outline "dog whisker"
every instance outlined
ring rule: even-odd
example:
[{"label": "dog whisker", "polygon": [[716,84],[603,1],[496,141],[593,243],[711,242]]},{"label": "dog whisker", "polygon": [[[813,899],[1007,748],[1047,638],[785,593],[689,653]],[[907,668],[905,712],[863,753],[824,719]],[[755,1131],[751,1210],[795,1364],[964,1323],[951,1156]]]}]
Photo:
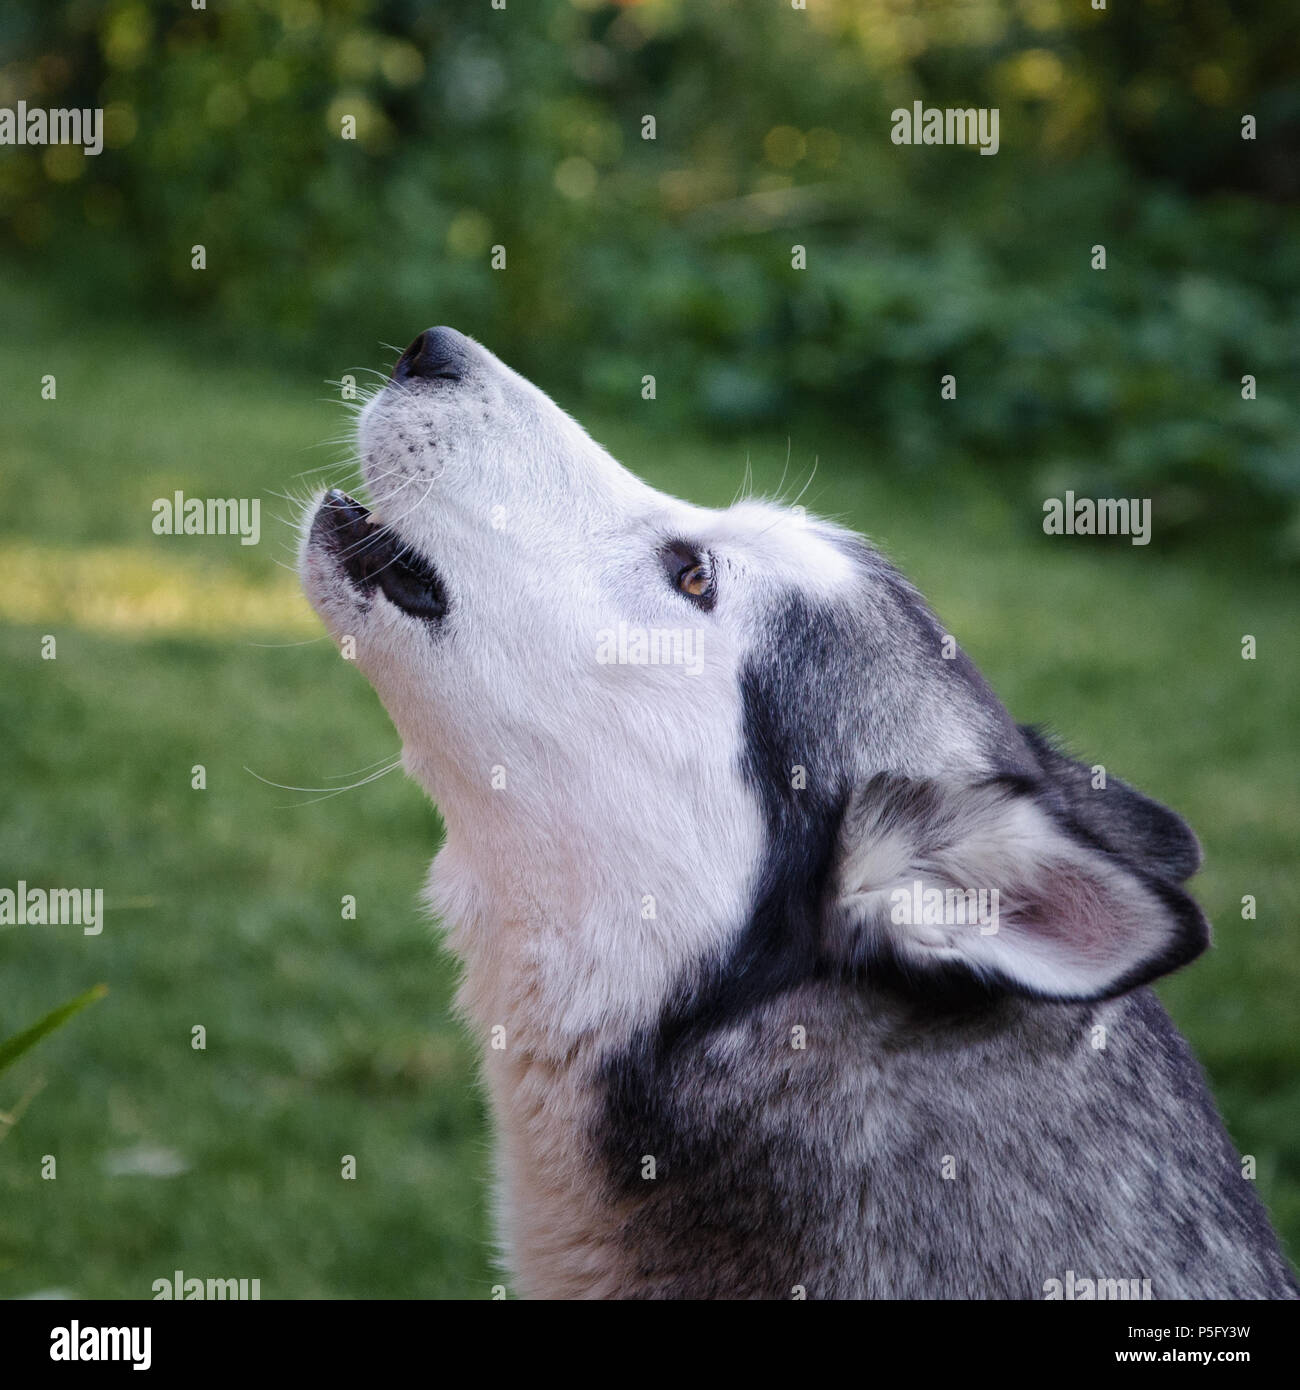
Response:
[{"label": "dog whisker", "polygon": [[305,806],[358,789],[380,779],[401,767],[401,757],[390,764],[356,782],[343,787],[305,787],[279,783],[261,776],[246,766],[242,769],[264,784],[278,789],[306,793],[323,793],[305,801],[283,804],[280,809],[291,809],[295,807]]}]

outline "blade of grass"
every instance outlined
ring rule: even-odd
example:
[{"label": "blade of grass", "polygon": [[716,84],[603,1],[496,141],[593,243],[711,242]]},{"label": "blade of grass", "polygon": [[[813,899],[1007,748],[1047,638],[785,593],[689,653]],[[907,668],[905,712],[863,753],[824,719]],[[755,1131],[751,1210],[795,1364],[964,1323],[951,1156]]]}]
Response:
[{"label": "blade of grass", "polygon": [[64,1024],[83,1008],[103,997],[108,991],[107,984],[100,983],[61,1006],[53,1010],[31,1027],[0,1043],[0,1073],[43,1038]]}]

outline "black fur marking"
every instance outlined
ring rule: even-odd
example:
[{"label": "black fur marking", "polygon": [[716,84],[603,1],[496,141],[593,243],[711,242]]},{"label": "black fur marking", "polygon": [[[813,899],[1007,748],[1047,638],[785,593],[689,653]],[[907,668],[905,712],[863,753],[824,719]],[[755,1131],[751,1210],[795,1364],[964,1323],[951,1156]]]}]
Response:
[{"label": "black fur marking", "polygon": [[1032,750],[1045,777],[1058,790],[1075,819],[1112,852],[1143,869],[1173,883],[1182,883],[1196,873],[1202,861],[1201,846],[1190,828],[1176,813],[1151,799],[1119,779],[1108,775],[1105,789],[1093,789],[1091,768],[1062,752],[1041,729],[1021,725],[1021,731]]},{"label": "black fur marking", "polygon": [[[795,659],[815,667],[829,660],[836,635],[827,615],[795,600],[771,637],[776,659],[772,668],[747,667],[741,679],[745,726],[744,773],[762,800],[768,847],[751,917],[730,955],[707,966],[693,986],[684,986],[665,1010],[657,1034],[656,1049],[666,1053],[687,1035],[711,1032],[765,1000],[815,976],[821,969],[821,912],[848,793],[847,781],[817,775],[817,762],[829,759],[829,731],[815,728],[815,713],[798,688]],[[798,790],[791,785],[795,764],[808,769],[808,785]]]},{"label": "black fur marking", "polygon": [[[773,998],[814,980],[872,986],[906,1006],[914,1027],[928,1029],[954,1018],[974,1019],[997,1009],[1005,991],[958,968],[927,972],[924,977],[887,951],[868,963],[829,959],[823,948],[823,923],[841,825],[850,793],[848,769],[837,770],[839,733],[834,723],[845,703],[834,690],[810,691],[810,680],[825,680],[836,670],[844,637],[832,612],[793,597],[772,627],[764,663],[751,663],[741,675],[745,736],[744,773],[761,800],[767,831],[767,852],[751,916],[730,955],[693,972],[667,1005],[654,1029],[646,1030],[604,1068],[606,1103],[601,1132],[611,1172],[630,1192],[640,1184],[640,1155],[655,1154],[662,1181],[681,1165],[698,1172],[723,1163],[716,1148],[733,1142],[725,1133],[695,1134],[675,1122],[672,1101],[685,1075],[702,1066],[710,1036],[730,1025],[741,1024]],[[806,786],[793,786],[794,767],[806,768]]]},{"label": "black fur marking", "polygon": [[[818,712],[804,696],[799,673],[829,659],[836,636],[827,616],[796,599],[775,626],[769,648],[770,666],[749,665],[740,678],[745,725],[744,773],[761,797],[769,845],[752,916],[728,959],[711,963],[683,986],[662,1014],[657,1028],[645,1031],[604,1067],[606,1101],[601,1133],[611,1176],[617,1186],[631,1193],[640,1182],[640,1156],[654,1154],[660,1183],[671,1182],[674,1172],[688,1169],[696,1175],[725,1171],[731,1134],[695,1131],[678,1123],[672,1104],[683,1068],[702,1068],[709,1035],[777,994],[813,977],[818,970],[820,912],[847,793],[817,773],[818,755],[826,755],[825,731],[816,727]],[[798,791],[791,786],[793,764],[808,768],[808,786]],[[737,1135],[743,1130],[744,1116],[736,1116]],[[727,1200],[719,1183],[719,1200]]]}]

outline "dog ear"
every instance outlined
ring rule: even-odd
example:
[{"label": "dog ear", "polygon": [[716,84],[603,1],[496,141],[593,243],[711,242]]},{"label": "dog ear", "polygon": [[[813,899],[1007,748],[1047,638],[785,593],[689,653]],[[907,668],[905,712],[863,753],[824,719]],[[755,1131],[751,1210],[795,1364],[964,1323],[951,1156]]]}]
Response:
[{"label": "dog ear", "polygon": [[950,978],[955,970],[1028,996],[1062,1000],[1104,999],[1141,985],[1190,961],[1208,945],[1209,928],[1197,904],[1177,886],[1125,860],[1052,804],[1051,791],[1023,778],[999,778],[974,784],[911,780],[883,773],[852,794],[842,819],[837,862],[837,896],[826,927],[826,946],[839,964],[852,969],[890,966],[919,981],[929,972]]},{"label": "dog ear", "polygon": [[1182,883],[1196,873],[1202,862],[1201,846],[1192,830],[1176,813],[1109,774],[1102,786],[1096,786],[1092,768],[1061,751],[1042,730],[1020,725],[1046,780],[1054,787],[1071,816],[1108,849],[1149,872],[1174,883]]}]

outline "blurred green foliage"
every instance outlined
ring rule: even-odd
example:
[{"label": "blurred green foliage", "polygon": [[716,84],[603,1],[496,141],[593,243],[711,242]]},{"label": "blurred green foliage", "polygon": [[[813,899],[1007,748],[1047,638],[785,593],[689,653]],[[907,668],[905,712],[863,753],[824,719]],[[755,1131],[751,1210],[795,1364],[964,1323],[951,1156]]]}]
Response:
[{"label": "blurred green foliage", "polygon": [[[567,0],[431,7],[412,0],[260,0],[199,10],[132,0],[27,1],[0,14],[0,104],[105,107],[108,148],[91,159],[74,149],[6,149],[0,162],[0,243],[57,274],[82,305],[170,312],[243,355],[290,351],[337,377],[440,320],[471,332],[549,388],[581,391],[585,409],[640,401],[643,376],[656,377],[656,424],[747,425],[829,413],[852,424],[879,458],[915,470],[950,449],[986,469],[1092,495],[1153,495],[1164,531],[1243,522],[1273,535],[1277,552],[1300,552],[1297,406],[1300,146],[1300,11],[1233,0],[1132,0],[1098,12],[1081,0],[809,0],[805,10],[788,3]],[[1001,152],[891,144],[890,110],[914,102],[999,109]],[[957,400],[940,402],[939,378],[957,377]],[[1258,400],[1242,400],[1243,375],[1257,378]],[[1258,138],[1242,139],[1242,115],[1256,117]],[[1106,246],[1107,269],[1092,269],[1092,246]],[[792,246],[806,247],[807,270],[792,269]],[[206,247],[206,270],[191,269],[193,245]]]}]

